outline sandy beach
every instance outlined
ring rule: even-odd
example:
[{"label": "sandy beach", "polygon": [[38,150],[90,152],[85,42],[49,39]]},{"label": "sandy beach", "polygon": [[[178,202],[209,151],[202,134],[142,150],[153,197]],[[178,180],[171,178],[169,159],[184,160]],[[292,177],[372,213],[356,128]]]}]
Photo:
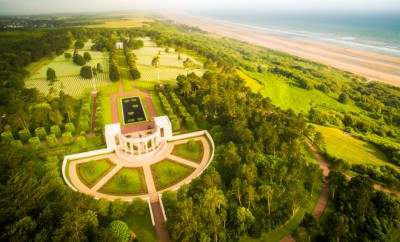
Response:
[{"label": "sandy beach", "polygon": [[364,76],[368,79],[385,82],[393,85],[400,86],[400,58],[382,55],[335,45],[298,38],[279,35],[270,35],[257,30],[222,22],[218,22],[185,15],[175,14],[163,14],[166,18],[182,24],[198,27],[203,30],[264,47],[284,52],[338,68],[346,71]]}]

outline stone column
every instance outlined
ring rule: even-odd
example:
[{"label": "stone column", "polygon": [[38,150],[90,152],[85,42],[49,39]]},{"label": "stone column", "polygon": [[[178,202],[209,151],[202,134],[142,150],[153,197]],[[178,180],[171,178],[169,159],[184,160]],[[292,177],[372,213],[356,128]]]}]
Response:
[{"label": "stone column", "polygon": [[133,143],[134,142],[130,141],[130,146],[131,156],[133,157],[134,154]]},{"label": "stone column", "polygon": [[153,151],[157,148],[155,142],[155,137],[153,137],[151,141],[152,141],[152,145]]},{"label": "stone column", "polygon": [[146,154],[148,154],[148,141],[150,140],[146,140],[145,143]]},{"label": "stone column", "polygon": [[141,157],[140,143],[139,141],[137,144],[139,157]]}]

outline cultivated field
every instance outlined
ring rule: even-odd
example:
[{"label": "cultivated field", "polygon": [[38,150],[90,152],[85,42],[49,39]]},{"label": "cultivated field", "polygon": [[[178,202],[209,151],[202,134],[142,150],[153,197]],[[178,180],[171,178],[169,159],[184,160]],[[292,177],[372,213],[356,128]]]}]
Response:
[{"label": "cultivated field", "polygon": [[[140,49],[133,51],[137,58],[136,64],[138,68],[141,73],[141,81],[151,82],[156,83],[158,82],[158,76],[157,69],[151,65],[151,62],[154,57],[158,55],[160,56],[159,67],[160,77],[160,81],[166,82],[168,83],[176,80],[176,77],[181,74],[186,75],[188,71],[183,66],[183,62],[188,58],[192,59],[196,66],[189,72],[194,72],[198,75],[202,75],[204,73],[204,69],[202,67],[202,63],[196,60],[192,57],[185,54],[175,52],[174,48],[170,48],[168,53],[165,52],[165,48],[157,47],[155,43],[148,38],[144,38],[144,47]],[[178,59],[178,55],[180,55],[181,59]]]},{"label": "cultivated field", "polygon": [[[81,67],[73,63],[71,59],[66,59],[64,55],[60,55],[34,73],[31,73],[30,79],[26,81],[26,87],[31,88],[36,88],[41,92],[45,94],[58,94],[61,89],[67,94],[74,96],[80,96],[85,88],[93,88],[93,84],[91,79],[84,79],[79,75]],[[92,66],[96,66],[98,62],[102,65],[104,72],[98,74],[95,78],[96,87],[100,87],[108,85],[112,83],[109,79],[108,75],[109,69],[108,53],[104,53],[95,51],[90,51],[90,47],[94,44],[88,41],[83,49],[79,50],[78,52],[81,56],[85,52],[89,52],[92,58],[93,59],[86,64]],[[51,68],[55,70],[58,80],[51,85],[46,80],[46,73],[48,68]],[[73,54],[74,50],[71,49],[66,52]]]},{"label": "cultivated field", "polygon": [[343,131],[335,128],[314,125],[317,131],[321,132],[323,134],[326,145],[327,151],[330,154],[336,157],[341,158],[345,160],[351,164],[370,164],[382,166],[383,165],[389,165],[395,167],[395,166],[389,163],[388,159],[384,153],[372,144],[358,139]]}]

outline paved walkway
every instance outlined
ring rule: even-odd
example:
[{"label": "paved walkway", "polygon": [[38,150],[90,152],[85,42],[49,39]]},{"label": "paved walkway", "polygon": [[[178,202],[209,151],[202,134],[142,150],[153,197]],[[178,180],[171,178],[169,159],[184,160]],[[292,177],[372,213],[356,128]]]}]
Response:
[{"label": "paved walkway", "polygon": [[169,240],[169,236],[168,232],[164,227],[165,221],[163,215],[163,213],[161,207],[160,202],[153,202],[155,203],[151,203],[151,208],[154,216],[156,231],[158,239],[159,242],[168,242]]},{"label": "paved walkway", "polygon": [[[181,186],[189,182],[203,172],[203,171],[208,165],[211,154],[211,148],[207,140],[204,136],[193,138],[197,141],[201,141],[204,148],[204,154],[200,164],[172,155],[170,155],[175,145],[186,143],[190,139],[175,141],[167,144],[167,146],[164,152],[158,156],[147,157],[132,161],[125,160],[113,153],[77,160],[70,161],[68,168],[70,182],[80,191],[99,198],[105,198],[111,200],[119,198],[123,200],[129,201],[137,197],[143,198],[150,197],[151,202],[158,202],[158,194],[168,190],[176,190]],[[118,196],[101,193],[97,191],[103,186],[123,167],[128,167],[132,168],[134,167],[143,169],[146,184],[148,192],[149,193],[135,196]],[[167,158],[191,167],[196,168],[194,172],[183,180],[176,184],[168,188],[156,192],[156,190],[151,169],[151,165],[159,162],[165,159]],[[110,159],[116,166],[105,176],[91,188],[87,187],[79,178],[77,171],[77,165],[83,163],[95,160],[105,159],[106,158]]]}]

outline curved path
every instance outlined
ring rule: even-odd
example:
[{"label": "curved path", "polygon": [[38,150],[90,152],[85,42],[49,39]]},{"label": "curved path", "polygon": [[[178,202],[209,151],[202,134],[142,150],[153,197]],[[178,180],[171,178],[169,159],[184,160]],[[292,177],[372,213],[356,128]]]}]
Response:
[{"label": "curved path", "polygon": [[[208,165],[211,154],[211,148],[207,139],[203,136],[194,138],[194,140],[202,142],[204,149],[203,157],[200,164],[172,155],[171,153],[175,145],[186,143],[189,139],[176,141],[168,143],[165,151],[158,156],[143,158],[139,161],[135,162],[125,160],[121,158],[114,153],[108,154],[77,160],[70,161],[68,169],[70,181],[80,192],[99,198],[105,198],[111,200],[119,198],[123,200],[128,201],[138,197],[143,198],[150,197],[150,202],[158,202],[158,194],[159,194],[167,190],[175,190],[200,175]],[[103,186],[123,167],[131,167],[143,168],[148,194],[134,196],[118,196],[101,193],[98,190]],[[183,180],[176,184],[168,188],[158,191],[156,190],[151,169],[151,165],[166,159],[166,158],[196,169],[195,171]],[[87,187],[79,178],[77,171],[77,165],[83,163],[95,160],[105,159],[106,158],[110,159],[116,166],[91,188]]]}]

